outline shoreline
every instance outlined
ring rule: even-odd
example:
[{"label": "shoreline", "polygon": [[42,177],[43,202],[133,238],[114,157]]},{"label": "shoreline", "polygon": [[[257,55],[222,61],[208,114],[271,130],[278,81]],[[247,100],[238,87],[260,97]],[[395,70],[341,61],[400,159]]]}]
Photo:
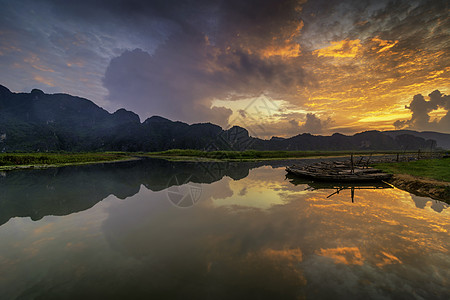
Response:
[{"label": "shoreline", "polygon": [[[40,164],[22,165],[0,166],[0,172],[4,172],[20,170],[57,168],[60,167],[96,164],[115,163],[140,160],[149,158],[162,159],[175,162],[193,162],[197,161],[210,162],[286,162],[294,160],[311,159],[322,159],[341,158],[347,155],[338,155],[331,156],[320,156],[314,155],[305,157],[273,158],[255,158],[233,159],[219,159],[191,156],[175,156],[153,155],[147,155],[127,156],[120,159],[65,163],[55,164]],[[432,199],[450,203],[450,182],[442,181],[415,176],[407,174],[398,173],[394,173],[392,178],[387,182],[400,189],[418,196],[428,197]]]},{"label": "shoreline", "polygon": [[394,174],[392,178],[388,182],[397,188],[402,190],[413,194],[417,196],[428,197],[432,199],[450,203],[450,182],[440,181],[418,177],[406,174]]},{"label": "shoreline", "polygon": [[42,164],[18,165],[0,166],[0,172],[14,171],[18,170],[41,169],[55,168],[69,166],[87,165],[94,164],[116,163],[123,162],[139,160],[143,159],[140,157],[124,157],[123,159],[109,160],[92,161],[82,162],[60,163],[61,164]]},{"label": "shoreline", "polygon": [[315,155],[299,157],[275,157],[269,158],[271,157],[261,158],[215,158],[196,156],[180,156],[158,155],[143,155],[138,157],[145,158],[149,158],[164,159],[168,161],[181,162],[193,162],[197,161],[214,162],[254,162],[287,161],[293,160],[312,159],[326,159],[347,157],[348,155],[335,154],[337,155],[325,155],[323,156],[319,155]]}]

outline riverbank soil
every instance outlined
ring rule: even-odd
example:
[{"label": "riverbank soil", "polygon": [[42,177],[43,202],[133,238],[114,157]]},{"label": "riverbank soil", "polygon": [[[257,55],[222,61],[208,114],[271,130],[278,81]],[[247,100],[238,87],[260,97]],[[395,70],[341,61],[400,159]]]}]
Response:
[{"label": "riverbank soil", "polygon": [[450,183],[431,179],[426,179],[409,175],[403,174],[394,174],[392,178],[388,181],[393,185],[398,188],[419,196],[429,197],[436,200],[444,201],[450,204]]}]

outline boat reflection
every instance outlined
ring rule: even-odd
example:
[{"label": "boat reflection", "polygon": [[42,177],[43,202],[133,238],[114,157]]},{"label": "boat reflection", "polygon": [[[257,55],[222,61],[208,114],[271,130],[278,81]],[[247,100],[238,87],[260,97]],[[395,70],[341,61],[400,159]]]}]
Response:
[{"label": "boat reflection", "polygon": [[329,198],[340,193],[341,191],[350,190],[350,195],[352,203],[354,203],[355,191],[358,190],[371,190],[390,189],[394,188],[392,185],[383,181],[375,182],[354,182],[356,183],[348,182],[333,182],[313,181],[298,177],[292,174],[288,173],[285,178],[294,185],[305,185],[309,186],[305,190],[315,191],[316,190],[335,190],[325,198]]}]

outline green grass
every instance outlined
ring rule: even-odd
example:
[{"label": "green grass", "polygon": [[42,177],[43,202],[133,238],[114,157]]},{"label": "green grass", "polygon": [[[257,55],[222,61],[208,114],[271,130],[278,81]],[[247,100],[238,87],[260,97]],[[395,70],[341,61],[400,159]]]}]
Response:
[{"label": "green grass", "polygon": [[450,182],[450,159],[446,158],[447,159],[432,159],[413,161],[409,162],[391,163],[387,163],[375,164],[374,166],[386,172],[397,174],[406,174],[418,177],[433,179],[437,180],[442,181]]},{"label": "green grass", "polygon": [[2,167],[36,165],[59,165],[74,164],[98,162],[113,161],[130,158],[129,154],[122,152],[102,152],[97,153],[0,153],[0,170]]},{"label": "green grass", "polygon": [[284,158],[304,157],[313,156],[321,156],[340,155],[341,153],[334,152],[302,151],[257,151],[253,150],[241,151],[214,151],[188,150],[175,149],[161,152],[152,152],[147,154],[148,156],[165,157],[180,157],[187,158],[191,157],[211,159],[228,160],[248,160],[261,159]]},{"label": "green grass", "polygon": [[[217,160],[231,160],[246,161],[259,160],[282,159],[299,158],[319,156],[336,156],[353,154],[358,155],[393,153],[396,152],[377,152],[361,151],[357,152],[341,151],[258,151],[254,150],[240,151],[213,151],[209,152],[198,150],[183,150],[176,149],[167,151],[146,153],[107,152],[73,153],[0,153],[0,170],[26,166],[56,166],[102,162],[123,160],[133,158],[134,155],[153,157],[159,157],[168,159],[189,160],[195,158]],[[442,159],[440,160],[423,160],[411,162],[378,164],[375,166],[387,172],[394,173],[409,174],[415,176],[445,181],[450,181],[450,159]]]},{"label": "green grass", "polygon": [[236,151],[210,151],[194,150],[188,149],[186,150],[178,149],[164,151],[147,153],[146,156],[181,159],[192,158],[217,159],[222,160],[254,160],[277,159],[299,158],[321,156],[338,156],[354,154],[355,155],[384,154],[391,153],[397,153],[394,151],[382,151],[378,152],[370,151],[260,151],[256,150]]}]

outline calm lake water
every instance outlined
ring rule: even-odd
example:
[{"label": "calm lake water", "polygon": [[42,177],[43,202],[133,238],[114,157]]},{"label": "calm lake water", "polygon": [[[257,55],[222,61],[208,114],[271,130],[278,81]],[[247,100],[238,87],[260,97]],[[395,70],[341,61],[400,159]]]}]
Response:
[{"label": "calm lake water", "polygon": [[122,163],[0,173],[0,299],[106,299],[110,298],[243,299],[450,299],[450,208],[445,203],[417,196],[383,185],[370,189],[366,186],[356,186],[353,190],[346,187],[338,193],[335,187],[287,178],[283,163],[265,166],[261,163],[171,163],[159,159]]}]

